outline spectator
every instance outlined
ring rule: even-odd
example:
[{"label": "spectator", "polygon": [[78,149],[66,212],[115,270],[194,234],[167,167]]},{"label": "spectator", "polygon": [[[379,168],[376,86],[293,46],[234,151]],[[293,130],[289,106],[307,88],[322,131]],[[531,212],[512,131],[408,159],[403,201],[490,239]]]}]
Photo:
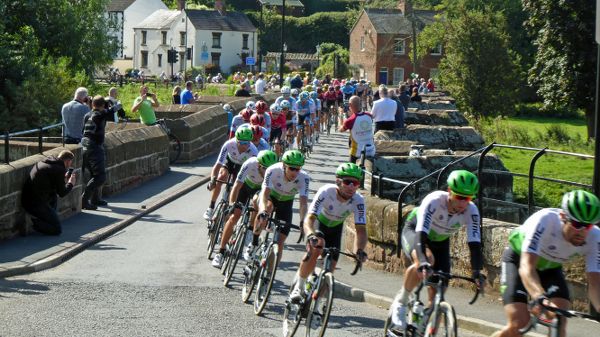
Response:
[{"label": "spectator", "polygon": [[57,196],[64,197],[71,191],[76,181],[77,175],[72,171],[71,166],[75,157],[71,151],[63,150],[57,157],[51,156],[35,164],[25,182],[22,195],[22,204],[26,212],[32,215],[33,229],[41,233],[49,235],[60,235],[62,231],[61,224],[57,211]]},{"label": "spectator", "polygon": [[[106,100],[109,107],[112,107],[117,105],[121,106],[121,102],[118,99],[118,89],[115,87],[111,87],[108,92],[108,96],[104,99]],[[118,111],[114,109],[114,117],[113,119],[115,123],[119,123],[119,118],[124,118],[126,117],[125,112],[121,107]]]},{"label": "spectator", "polygon": [[186,105],[187,104],[192,104],[198,102],[198,94],[194,95],[193,92],[193,82],[191,81],[187,81],[185,90],[182,91],[181,94],[180,104]]},{"label": "spectator", "polygon": [[426,86],[429,92],[434,92],[435,90],[435,86],[432,79],[430,79],[432,78],[428,79],[427,84]]},{"label": "spectator", "polygon": [[345,120],[339,129],[340,132],[344,132],[350,129],[350,162],[355,163],[363,151],[364,149],[366,157],[375,157],[375,146],[373,136],[373,119],[371,114],[361,111],[361,102],[359,96],[352,96],[349,101],[350,117]]},{"label": "spectator", "polygon": [[323,80],[323,84],[329,84],[327,85],[331,84],[331,76],[328,74],[326,74],[324,79]]},{"label": "spectator", "polygon": [[389,93],[391,99],[396,102],[397,108],[396,106],[395,121],[395,128],[403,128],[404,126],[404,120],[405,110],[402,103],[399,99],[400,98],[396,95],[395,91],[391,90]]},{"label": "spectator", "polygon": [[156,94],[148,92],[148,87],[143,85],[140,89],[140,95],[134,101],[132,109],[132,113],[139,112],[141,122],[146,125],[152,125],[156,124],[156,116],[153,107],[158,107],[159,103]]},{"label": "spectator", "polygon": [[296,75],[290,82],[290,86],[292,89],[296,88],[300,90],[302,89],[303,85],[303,81],[300,74],[296,74]]},{"label": "spectator", "polygon": [[235,92],[234,96],[239,97],[251,97],[250,90],[250,84],[246,81],[241,84],[239,89]]},{"label": "spectator", "polygon": [[204,80],[202,74],[200,74],[200,73],[196,76],[195,81],[199,89],[202,90],[203,88]]},{"label": "spectator", "polygon": [[172,104],[181,104],[181,91],[182,91],[180,86],[175,86],[172,92]]},{"label": "spectator", "polygon": [[418,91],[421,94],[425,93],[425,94],[429,92],[429,91],[427,87],[427,83],[422,79],[419,86]]},{"label": "spectator", "polygon": [[233,82],[236,83],[240,82],[240,80],[241,76],[239,71],[235,73],[233,77]]},{"label": "spectator", "polygon": [[81,142],[84,122],[84,117],[90,110],[88,92],[86,88],[82,87],[76,89],[73,100],[63,105],[61,112],[62,117],[62,121],[64,124],[64,135],[66,144],[77,144]]},{"label": "spectator", "polygon": [[166,71],[162,71],[159,76],[160,81],[167,87],[169,82],[168,77],[165,72]]},{"label": "spectator", "polygon": [[393,130],[396,122],[396,118],[395,117],[397,109],[397,103],[393,100],[388,97],[388,88],[384,85],[380,85],[379,90],[379,95],[380,99],[374,102],[373,105],[372,112],[371,113],[375,122],[375,133],[380,130]]},{"label": "spectator", "polygon": [[220,74],[222,73],[218,73],[217,75],[213,77],[211,82],[214,83],[222,83],[223,79],[222,75]]},{"label": "spectator", "polygon": [[99,206],[104,206],[108,203],[100,197],[101,191],[100,189],[106,178],[105,167],[105,152],[104,148],[105,130],[106,122],[112,118],[113,114],[113,109],[117,110],[121,108],[118,104],[111,109],[107,109],[107,105],[104,97],[97,95],[92,101],[92,110],[85,117],[84,129],[82,142],[83,150],[83,169],[89,169],[91,177],[86,186],[82,198],[82,209],[95,210]]},{"label": "spectator", "polygon": [[403,106],[405,111],[409,110],[408,109],[408,106],[410,102],[410,96],[408,90],[407,92],[407,87],[405,84],[401,84],[399,88],[400,93],[398,98],[400,102],[401,102]]},{"label": "spectator", "polygon": [[260,72],[254,85],[256,94],[262,95],[266,93],[266,91],[265,89],[267,84],[265,80],[264,79],[264,74]]},{"label": "spectator", "polygon": [[411,94],[410,100],[413,102],[422,102],[422,98],[419,94],[418,89],[417,87],[413,87],[412,92],[412,96]]}]

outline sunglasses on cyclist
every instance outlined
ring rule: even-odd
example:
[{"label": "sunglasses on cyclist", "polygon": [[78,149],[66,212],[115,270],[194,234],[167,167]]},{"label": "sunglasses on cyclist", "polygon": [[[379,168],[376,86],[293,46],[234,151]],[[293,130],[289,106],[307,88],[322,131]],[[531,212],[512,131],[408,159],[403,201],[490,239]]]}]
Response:
[{"label": "sunglasses on cyclist", "polygon": [[298,167],[287,166],[289,170],[295,172],[300,171],[300,169],[302,168]]},{"label": "sunglasses on cyclist", "polygon": [[452,193],[452,195],[453,199],[461,201],[471,201],[473,198],[470,196],[464,196]]},{"label": "sunglasses on cyclist", "polygon": [[358,187],[360,183],[358,180],[354,179],[342,179],[342,183],[345,185],[349,186],[351,185],[355,187]]},{"label": "sunglasses on cyclist", "polygon": [[249,145],[250,143],[250,141],[244,141],[238,140],[238,144],[241,145]]},{"label": "sunglasses on cyclist", "polygon": [[591,229],[593,225],[589,223],[584,223],[580,222],[570,219],[569,221],[572,227],[573,227],[577,230],[583,230],[583,229],[587,230]]}]

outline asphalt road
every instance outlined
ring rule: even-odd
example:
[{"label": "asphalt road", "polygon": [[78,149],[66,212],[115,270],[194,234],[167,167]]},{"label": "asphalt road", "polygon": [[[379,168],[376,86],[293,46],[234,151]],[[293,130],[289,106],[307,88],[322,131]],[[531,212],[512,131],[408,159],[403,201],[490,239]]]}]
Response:
[{"label": "asphalt road", "polygon": [[[281,336],[281,319],[285,297],[304,249],[303,245],[289,244],[284,254],[272,297],[263,317],[255,317],[251,305],[241,303],[239,267],[230,288],[222,287],[222,277],[206,257],[206,227],[202,215],[208,203],[208,192],[202,187],[153,213],[106,240],[94,246],[60,266],[43,272],[0,280],[0,336],[261,336]],[[381,336],[387,310],[364,303],[357,303],[335,299],[327,336]],[[334,168],[346,155],[346,136],[336,134],[319,147],[317,152],[306,167],[311,174],[311,197],[321,184],[331,181]],[[459,336],[474,337],[483,336],[460,330]],[[295,241],[298,233],[291,233],[291,241]],[[207,167],[187,169],[207,171]],[[339,270],[335,273],[349,273],[351,270]],[[111,207],[118,207],[118,203],[111,203]]]}]

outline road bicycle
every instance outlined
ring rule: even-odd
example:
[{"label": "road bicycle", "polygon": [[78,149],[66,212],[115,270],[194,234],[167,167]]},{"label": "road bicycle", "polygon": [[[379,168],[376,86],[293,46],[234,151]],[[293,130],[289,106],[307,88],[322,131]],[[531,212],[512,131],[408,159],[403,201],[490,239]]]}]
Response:
[{"label": "road bicycle", "polygon": [[[391,309],[385,323],[384,330],[384,337],[432,337],[436,336],[451,337],[456,337],[458,329],[455,310],[453,306],[445,300],[444,296],[446,288],[445,284],[452,279],[461,279],[472,283],[476,285],[484,280],[483,276],[481,281],[474,278],[447,273],[440,271],[435,271],[431,276],[437,276],[438,279],[435,283],[428,280],[424,280],[412,295],[413,298],[409,301],[407,308],[407,326],[406,330],[397,329],[391,322]],[[424,305],[420,298],[420,291],[427,286],[434,286],[436,289],[436,294],[434,298],[432,307],[424,309]],[[477,288],[474,296],[468,303],[473,305],[482,292],[482,288]]]},{"label": "road bicycle", "polygon": [[[304,297],[297,303],[291,302],[288,297],[285,303],[285,307],[283,317],[283,336],[288,337],[294,336],[302,320],[305,319],[306,333],[306,337],[316,336],[320,337],[324,336],[330,316],[334,295],[334,279],[332,266],[333,258],[333,254],[339,253],[355,260],[355,267],[351,274],[354,275],[362,268],[362,263],[359,257],[355,254],[343,252],[336,248],[323,248],[323,267],[319,273],[318,276],[314,274],[307,279]],[[290,288],[290,293],[294,289],[297,279]]]},{"label": "road bicycle", "polygon": [[[244,283],[242,289],[242,298],[245,303],[249,299],[254,287],[256,287],[254,303],[254,311],[256,315],[260,315],[266,306],[272,288],[280,258],[280,254],[278,242],[279,242],[281,230],[286,226],[286,221],[274,219],[273,215],[267,220],[266,235],[259,245],[253,257],[248,263],[247,267],[244,270]],[[299,229],[297,225],[289,224],[290,229]],[[270,231],[274,232],[271,238]]]},{"label": "road bicycle", "polygon": [[246,236],[251,226],[250,221],[252,212],[256,211],[250,204],[251,200],[248,200],[245,205],[242,206],[242,215],[236,225],[233,233],[229,241],[226,245],[224,257],[224,262],[221,271],[225,277],[223,282],[223,286],[227,287],[233,274],[243,250]]},{"label": "road bicycle", "polygon": [[225,190],[220,200],[216,206],[212,218],[208,222],[208,245],[207,247],[208,259],[212,259],[212,257],[216,243],[219,242],[222,234],[223,228],[229,214],[228,209],[228,202],[231,189],[235,181],[236,176],[233,174],[229,174],[227,181],[219,180],[215,181],[225,184]]},{"label": "road bicycle", "polygon": [[177,136],[175,136],[167,125],[167,121],[173,121],[165,118],[157,120],[156,124],[160,126],[167,135],[169,139],[169,164],[175,163],[179,158],[181,154],[182,150],[182,146],[180,141]]},{"label": "road bicycle", "polygon": [[536,328],[537,324],[547,327],[549,330],[548,336],[553,337],[559,337],[563,322],[563,318],[578,318],[583,319],[597,323],[600,323],[600,319],[589,314],[571,310],[565,310],[547,305],[537,300],[535,300],[529,303],[530,308],[538,304],[545,310],[554,313],[556,317],[552,318],[542,317],[531,314],[529,323],[523,329],[519,329],[519,333],[523,335],[532,329]]},{"label": "road bicycle", "polygon": [[302,154],[303,154],[305,158],[308,158],[312,149],[310,145],[308,144],[308,140],[305,131],[306,126],[304,125],[299,125],[300,139],[299,149]]}]

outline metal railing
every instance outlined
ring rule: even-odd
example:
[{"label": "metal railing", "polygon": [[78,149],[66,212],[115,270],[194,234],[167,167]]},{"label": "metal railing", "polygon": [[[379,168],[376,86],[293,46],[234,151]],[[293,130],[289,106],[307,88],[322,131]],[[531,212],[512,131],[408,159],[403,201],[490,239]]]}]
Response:
[{"label": "metal railing", "polygon": [[[502,175],[507,175],[526,178],[528,179],[528,200],[527,205],[487,197],[483,197],[483,191],[485,186],[481,185],[477,197],[477,205],[479,210],[483,209],[483,200],[492,201],[498,204],[527,209],[528,216],[534,213],[537,209],[534,192],[534,180],[540,180],[590,189],[592,185],[560,179],[551,178],[535,175],[536,164],[539,159],[546,154],[552,154],[570,156],[585,159],[594,159],[594,156],[583,154],[561,151],[551,150],[547,148],[536,148],[492,143],[475,151],[449,163],[443,167],[432,172],[416,180],[408,182],[388,178],[381,174],[376,174],[367,170],[361,165],[365,174],[371,176],[371,195],[377,195],[381,197],[383,194],[383,182],[387,182],[404,186],[398,197],[397,248],[396,254],[399,257],[401,253],[401,237],[404,224],[404,219],[402,210],[407,193],[411,188],[415,188],[415,199],[419,201],[419,184],[428,179],[436,177],[436,189],[440,189],[443,183],[442,178],[447,171],[452,167],[476,155],[480,154],[477,166],[477,176],[481,179],[482,174],[487,173]],[[510,172],[483,168],[484,162],[487,154],[494,148],[504,148],[509,149],[531,151],[535,152],[530,162],[528,174]],[[483,219],[480,215],[480,230],[482,227]],[[483,231],[481,231],[482,243],[483,245]]]},{"label": "metal railing", "polygon": [[43,145],[44,139],[43,135],[45,131],[61,127],[61,137],[63,146],[65,145],[64,138],[64,123],[59,123],[34,129],[10,133],[6,130],[3,136],[4,142],[4,160],[5,164],[10,164],[10,139],[13,138],[26,135],[37,133],[38,147],[38,152],[43,154]]}]

